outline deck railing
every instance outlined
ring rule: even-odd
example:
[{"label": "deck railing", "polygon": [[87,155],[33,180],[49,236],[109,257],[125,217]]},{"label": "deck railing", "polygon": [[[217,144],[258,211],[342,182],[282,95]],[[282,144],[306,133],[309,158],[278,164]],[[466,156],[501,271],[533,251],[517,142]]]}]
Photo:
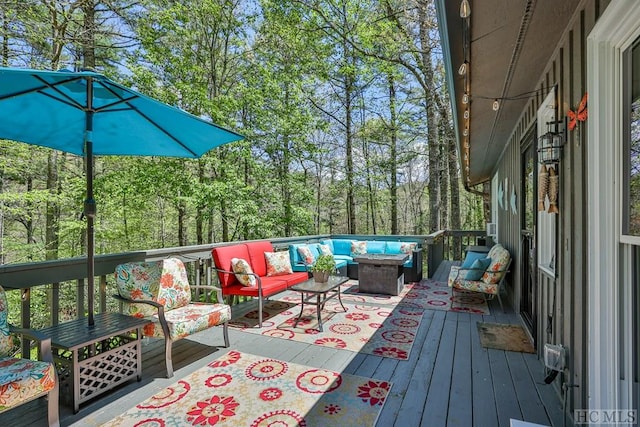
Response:
[{"label": "deck railing", "polygon": [[[9,264],[0,266],[0,282],[7,292],[21,292],[21,303],[19,308],[9,307],[15,320],[18,317],[22,327],[45,327],[69,320],[68,316],[61,316],[61,296],[63,288],[72,286],[76,288],[72,311],[78,319],[86,316],[87,297],[86,292],[87,270],[85,257],[58,260],[19,264]],[[115,292],[115,281],[114,274],[116,266],[125,262],[161,260],[173,256],[182,259],[188,269],[192,281],[197,284],[216,280],[212,272],[211,249],[216,246],[228,245],[234,242],[148,250],[95,256],[96,291],[94,296],[98,313],[118,309],[118,304],[111,296]],[[425,275],[432,275],[440,263],[446,259],[462,259],[464,248],[468,245],[476,245],[486,232],[479,230],[458,231],[442,230],[428,235],[399,236],[379,235],[319,235],[269,239],[277,250],[285,250],[290,243],[315,242],[324,238],[348,238],[356,240],[410,240],[420,242],[425,252],[423,257],[426,261]],[[43,324],[32,324],[32,291],[44,289],[47,296],[49,311],[48,321]],[[15,310],[20,310],[20,316],[15,315]]]}]

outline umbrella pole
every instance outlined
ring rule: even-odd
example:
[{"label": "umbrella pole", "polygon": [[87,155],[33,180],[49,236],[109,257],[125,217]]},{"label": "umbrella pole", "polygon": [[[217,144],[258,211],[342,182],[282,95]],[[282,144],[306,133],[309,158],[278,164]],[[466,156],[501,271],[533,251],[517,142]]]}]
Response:
[{"label": "umbrella pole", "polygon": [[94,173],[93,168],[93,144],[92,140],[93,122],[93,108],[92,104],[93,96],[93,78],[87,77],[87,96],[85,148],[87,191],[87,197],[84,203],[84,214],[87,219],[87,279],[88,323],[90,327],[94,327],[94,252],[95,248],[94,241],[94,220],[96,213],[96,205],[93,192],[93,177]]},{"label": "umbrella pole", "polygon": [[89,326],[94,326],[94,320],[94,252],[95,248],[94,239],[94,220],[96,212],[96,205],[93,196],[93,162],[92,143],[89,139],[86,144],[87,182],[87,197],[84,203],[84,211],[87,221],[87,276],[88,284],[87,288],[88,298],[88,322]]}]

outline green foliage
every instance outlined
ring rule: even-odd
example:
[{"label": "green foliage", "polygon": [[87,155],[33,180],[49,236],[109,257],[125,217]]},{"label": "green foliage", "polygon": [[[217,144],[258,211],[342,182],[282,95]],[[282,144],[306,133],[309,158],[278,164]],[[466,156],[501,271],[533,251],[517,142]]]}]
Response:
[{"label": "green foliage", "polygon": [[332,273],[336,271],[336,263],[333,255],[327,255],[323,254],[318,256],[314,263],[310,268],[310,272],[325,272]]},{"label": "green foliage", "polygon": [[[393,202],[398,208],[399,233],[429,233],[427,184],[430,178],[427,150],[440,141],[429,141],[424,102],[431,83],[441,84],[439,73],[428,83],[409,66],[420,66],[417,11],[394,1],[386,4],[350,0],[299,2],[268,0],[179,1],[145,0],[134,5],[119,1],[101,2],[97,9],[94,41],[97,69],[142,92],[245,135],[246,140],[213,150],[198,160],[133,157],[96,158],[94,187],[98,211],[95,226],[97,254],[218,241],[349,232],[352,213],[360,232],[389,233]],[[45,259],[47,206],[57,206],[58,257],[65,258],[85,254],[85,221],[80,218],[86,185],[82,158],[61,154],[53,188],[47,188],[49,150],[9,141],[0,141],[0,205],[3,221],[3,254],[5,262],[25,262]],[[30,1],[5,11],[11,22],[9,33],[3,33],[11,48],[10,66],[73,67],[84,60],[80,36],[84,17],[78,3]],[[482,200],[462,193],[461,216],[464,228],[483,228]],[[390,121],[389,78],[396,86],[395,122]],[[58,21],[51,20],[55,10],[61,15]]]}]

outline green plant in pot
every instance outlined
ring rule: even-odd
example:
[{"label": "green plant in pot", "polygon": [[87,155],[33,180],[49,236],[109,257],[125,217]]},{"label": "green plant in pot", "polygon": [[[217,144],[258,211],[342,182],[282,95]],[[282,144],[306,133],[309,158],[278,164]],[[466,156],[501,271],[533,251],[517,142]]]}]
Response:
[{"label": "green plant in pot", "polygon": [[316,282],[323,283],[327,282],[330,274],[336,272],[336,264],[333,255],[323,255],[318,256],[314,264],[310,268]]}]

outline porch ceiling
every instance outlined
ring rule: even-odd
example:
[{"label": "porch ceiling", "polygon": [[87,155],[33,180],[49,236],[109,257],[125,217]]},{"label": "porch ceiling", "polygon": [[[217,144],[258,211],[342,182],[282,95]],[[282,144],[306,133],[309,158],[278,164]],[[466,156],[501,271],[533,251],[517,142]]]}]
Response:
[{"label": "porch ceiling", "polygon": [[[437,9],[449,90],[451,98],[463,179],[467,187],[489,180],[492,172],[517,122],[534,91],[539,88],[541,76],[580,0],[494,0],[470,1],[471,14],[467,30],[465,20],[460,17],[460,0],[436,0]],[[469,169],[466,170],[464,130],[467,122],[464,117],[465,108],[469,108]],[[459,75],[458,70],[465,59],[469,62],[469,70],[466,78]],[[471,101],[466,105],[461,103],[467,85]],[[500,107],[498,111],[491,109],[495,99],[499,99]]]}]

